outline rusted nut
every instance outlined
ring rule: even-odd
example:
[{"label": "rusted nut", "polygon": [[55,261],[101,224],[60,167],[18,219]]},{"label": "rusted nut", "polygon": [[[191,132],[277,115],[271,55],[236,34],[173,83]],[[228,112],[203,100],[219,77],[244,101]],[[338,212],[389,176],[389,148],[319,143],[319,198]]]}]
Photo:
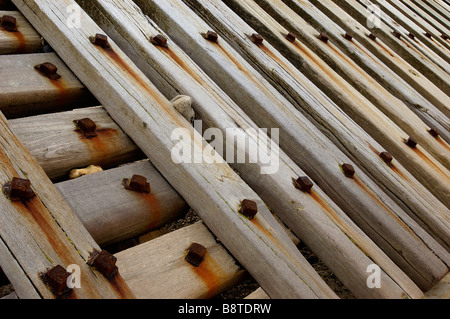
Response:
[{"label": "rusted nut", "polygon": [[353,178],[356,172],[353,166],[349,164],[344,164],[341,166],[345,176],[349,178]]},{"label": "rusted nut", "polygon": [[203,246],[197,243],[193,243],[188,250],[186,255],[185,260],[195,267],[199,267],[202,262],[203,262],[207,252],[207,249]]},{"label": "rusted nut", "polygon": [[324,33],[320,33],[318,37],[318,39],[325,43],[327,43],[329,40],[328,36]]},{"label": "rusted nut", "polygon": [[167,38],[160,34],[159,34],[154,37],[151,38],[151,41],[154,45],[162,47],[167,47]]},{"label": "rusted nut", "polygon": [[30,180],[19,178],[14,177],[11,182],[6,183],[3,188],[4,193],[9,197],[11,201],[15,202],[22,201],[26,201],[31,199],[35,197],[35,194],[31,187],[31,183]]},{"label": "rusted nut", "polygon": [[145,193],[150,194],[151,190],[151,185],[147,182],[147,178],[144,177],[139,175],[135,175],[130,179],[132,180],[126,179],[124,179],[124,184],[126,189],[140,193]]},{"label": "rusted nut", "polygon": [[44,62],[46,63],[40,64],[35,66],[35,69],[42,73],[45,76],[51,79],[52,80],[57,80],[62,77],[57,73],[58,69],[55,65],[49,62]]},{"label": "rusted nut", "polygon": [[311,180],[307,177],[300,177],[295,181],[296,188],[302,190],[303,192],[310,193],[314,185]]},{"label": "rusted nut", "polygon": [[88,264],[97,269],[101,273],[109,280],[113,279],[118,273],[118,267],[116,266],[117,258],[105,250],[100,251],[102,252],[94,252]]},{"label": "rusted nut", "polygon": [[218,42],[218,38],[219,38],[217,33],[213,31],[209,30],[205,35],[206,40],[210,41],[211,42],[217,43]]},{"label": "rusted nut", "polygon": [[374,33],[370,33],[368,36],[370,39],[375,41],[377,38],[377,37]]},{"label": "rusted nut", "polygon": [[246,199],[241,202],[241,206],[239,210],[239,213],[251,220],[256,216],[258,212],[258,208],[256,202],[249,200]]},{"label": "rusted nut", "polygon": [[387,152],[382,152],[380,155],[380,156],[386,164],[390,165],[392,163],[393,159],[392,155]]},{"label": "rusted nut", "polygon": [[108,38],[106,35],[97,33],[94,37],[90,37],[90,41],[95,45],[99,46],[103,48],[110,48],[110,46]]},{"label": "rusted nut", "polygon": [[407,141],[406,139],[406,143],[409,147],[413,148],[416,148],[418,144],[416,140],[412,137],[409,137]]},{"label": "rusted nut", "polygon": [[4,15],[0,20],[0,24],[3,29],[10,32],[16,32],[18,31],[17,26],[17,21],[15,17],[7,15]]},{"label": "rusted nut", "polygon": [[439,131],[438,131],[435,129],[431,129],[428,131],[434,138],[438,138],[440,134]]},{"label": "rusted nut", "polygon": [[66,271],[61,265],[57,265],[57,266],[51,269],[46,273],[42,277],[44,282],[49,288],[52,293],[57,296],[60,297],[71,292],[73,289],[69,288],[67,282],[71,274]]},{"label": "rusted nut", "polygon": [[292,43],[294,43],[295,42],[297,38],[295,34],[291,32],[290,32],[286,35],[285,39]]},{"label": "rusted nut", "polygon": [[443,34],[442,33],[441,38],[447,41],[448,39],[449,41],[449,36],[447,34]]},{"label": "rusted nut", "polygon": [[344,36],[345,39],[351,41],[352,41],[353,37],[349,32],[346,32]]},{"label": "rusted nut", "polygon": [[432,36],[429,32],[425,32],[424,34],[426,37],[431,39],[432,37]]},{"label": "rusted nut", "polygon": [[395,30],[392,32],[393,34],[396,38],[400,39],[402,35],[401,34],[399,31]]},{"label": "rusted nut", "polygon": [[91,139],[96,137],[98,136],[96,131],[97,127],[95,122],[92,120],[88,118],[83,118],[85,119],[75,120],[74,122],[87,139]]},{"label": "rusted nut", "polygon": [[256,44],[258,45],[262,45],[264,41],[264,39],[260,34],[256,33],[255,33],[251,35],[251,41]]},{"label": "rusted nut", "polygon": [[414,40],[415,39],[415,35],[414,34],[410,32],[408,35],[410,38]]}]

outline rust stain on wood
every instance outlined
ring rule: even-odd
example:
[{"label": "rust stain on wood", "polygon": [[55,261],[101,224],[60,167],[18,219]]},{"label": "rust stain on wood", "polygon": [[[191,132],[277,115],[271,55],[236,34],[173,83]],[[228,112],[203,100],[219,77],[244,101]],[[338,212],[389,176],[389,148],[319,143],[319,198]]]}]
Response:
[{"label": "rust stain on wood", "polygon": [[93,138],[88,139],[84,135],[79,129],[74,130],[79,136],[80,141],[84,143],[88,150],[91,156],[91,159],[101,162],[104,158],[112,153],[116,152],[117,148],[115,142],[115,138],[119,135],[116,129],[100,129],[102,128],[96,130],[98,136]]},{"label": "rust stain on wood", "polygon": [[118,297],[122,299],[135,299],[135,297],[131,290],[129,288],[125,281],[121,276],[119,272],[114,278],[112,278],[109,282],[111,286],[117,294]]},{"label": "rust stain on wood", "polygon": [[15,38],[17,43],[17,52],[15,53],[26,53],[27,45],[26,40],[24,36],[20,31],[12,32],[4,30],[1,26],[0,28],[0,31],[2,31],[9,36]]},{"label": "rust stain on wood", "polygon": [[225,277],[224,272],[221,268],[208,253],[207,253],[202,263],[197,267],[191,266],[194,272],[204,283],[207,287],[208,291],[203,298],[210,299],[216,295],[219,291],[221,283],[221,278]]}]

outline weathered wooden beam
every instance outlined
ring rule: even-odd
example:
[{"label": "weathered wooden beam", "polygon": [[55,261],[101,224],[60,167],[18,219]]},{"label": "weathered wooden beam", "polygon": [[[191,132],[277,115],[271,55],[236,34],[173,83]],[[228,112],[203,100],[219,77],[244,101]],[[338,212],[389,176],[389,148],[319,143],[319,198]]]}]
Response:
[{"label": "weathered wooden beam", "polygon": [[[386,21],[386,17],[384,14],[379,21],[376,31],[377,37],[411,64],[420,71],[423,75],[429,79],[444,92],[448,92],[450,89],[450,81],[448,78],[448,73],[440,67],[438,62],[432,57],[428,56],[415,47],[408,37],[408,33],[405,30]],[[342,0],[338,1],[334,0],[334,2],[344,10],[361,24],[367,26],[368,21],[372,21],[373,17],[371,12],[355,0]],[[398,38],[392,32],[396,31],[400,33],[402,37]]]},{"label": "weathered wooden beam", "polygon": [[[252,42],[240,36],[242,30],[249,29],[245,32],[255,32],[241,23],[235,22],[231,28],[232,21],[237,21],[237,19],[230,19],[228,14],[227,18],[222,18],[222,23],[216,22],[215,26],[243,53],[266,77],[270,81],[293,102],[296,107],[314,118],[317,126],[332,140],[336,140],[335,136],[339,136],[339,141],[334,142],[343,152],[347,154],[369,173],[371,177],[392,194],[396,194],[393,198],[422,225],[422,220],[433,220],[436,214],[442,217],[431,223],[436,230],[442,227],[447,224],[448,209],[442,204],[431,215],[428,207],[436,205],[437,200],[421,185],[411,177],[406,179],[398,175],[396,180],[386,186],[385,181],[395,179],[390,166],[378,166],[379,154],[374,154],[373,149],[377,149],[376,142],[350,119],[342,115],[342,111],[331,101],[323,98],[317,104],[317,99],[323,94],[318,91],[311,93],[314,98],[308,99],[298,93],[304,91],[304,85],[311,90],[315,87],[309,82],[302,73],[310,76],[310,78],[318,77],[332,86],[331,82],[319,72],[311,75],[309,71],[314,69],[320,59],[316,57],[305,60],[304,65],[300,72],[269,44],[265,44],[263,48],[255,46]],[[246,7],[244,1],[240,1],[238,6],[230,5],[242,15],[250,14],[249,21],[261,21],[257,27],[259,32],[267,36],[267,39],[286,52],[292,49],[293,54],[290,60],[303,62],[303,55],[298,54],[300,42],[293,44],[286,40],[283,35],[288,32],[262,10],[250,3]],[[310,50],[303,48],[306,57],[314,57],[314,53]],[[447,248],[448,234],[441,238],[442,245]],[[389,136],[395,135],[396,129],[384,132]],[[448,233],[448,226],[445,226],[445,230],[436,232],[443,234]],[[405,198],[405,194],[417,193],[409,199]],[[418,198],[425,200],[421,205],[416,202]],[[370,115],[367,121],[371,121],[370,117],[374,117],[374,112],[368,112]],[[330,68],[326,74],[333,74]],[[403,207],[402,203],[408,203],[407,207]],[[405,189],[408,183],[412,188]],[[225,10],[221,8],[216,15]],[[362,103],[354,108],[361,107]],[[404,167],[402,171],[408,171]],[[331,128],[329,123],[333,123]],[[383,180],[378,179],[383,176]]]},{"label": "weathered wooden beam", "polygon": [[[138,299],[209,299],[227,290],[241,281],[246,273],[244,269],[237,265],[234,259],[216,239],[202,222],[178,230],[146,243],[116,254],[118,265],[122,270],[122,274],[127,283],[135,293]],[[198,268],[185,261],[186,252],[193,243],[197,243],[207,248],[207,253],[205,258]]]},{"label": "weathered wooden beam", "polygon": [[[141,151],[112,119],[102,107],[92,107],[94,108],[78,109],[67,112],[49,114],[10,120],[10,124],[14,132],[35,158],[50,178],[54,180],[67,179],[72,169],[82,168],[92,165],[97,165],[105,169],[145,158]],[[78,128],[74,122],[86,118],[93,120],[97,126],[97,136],[93,138],[87,138]]]},{"label": "weathered wooden beam", "polygon": [[[398,224],[398,220],[384,225],[376,230],[384,233],[384,235],[377,235],[366,226],[376,227],[382,219],[394,217],[396,212],[409,217],[394,203],[361,171],[358,176],[359,183],[344,176],[340,166],[344,162],[354,163],[320,133],[301,113],[274,88],[235,51],[225,41],[213,42],[205,41],[202,34],[211,28],[184,4],[176,1],[153,1],[138,1],[139,7],[147,14],[182,47],[229,96],[261,127],[280,127],[280,145],[286,152],[337,204],[341,205],[347,213],[360,222],[360,227],[379,239],[383,236],[389,240],[397,241],[390,235],[397,236],[408,228]],[[402,263],[389,246],[384,239],[377,243],[391,253],[390,257]],[[388,228],[400,226],[395,235]],[[371,215],[361,216],[362,211],[367,212],[372,211]],[[411,263],[416,262],[422,257],[418,256]],[[378,220],[368,222],[372,217]],[[406,236],[412,235],[408,230]],[[337,191],[336,185],[341,185]],[[410,276],[415,276],[409,271]]]},{"label": "weathered wooden beam", "polygon": [[[86,264],[92,252],[100,249],[43,171],[10,129],[5,118],[1,114],[0,119],[0,150],[1,158],[0,183],[4,190],[0,199],[1,215],[0,244],[1,254],[0,265],[14,286],[19,287],[18,292],[20,297],[32,297],[55,298],[53,294],[40,277],[58,264],[65,268],[71,265],[78,265],[81,271],[82,279],[82,287],[71,293],[72,298],[129,298],[133,296],[119,274],[111,283],[101,274]],[[14,202],[8,195],[4,185],[12,181],[14,177],[29,180],[35,197]],[[10,185],[10,189],[15,190],[14,186]],[[22,193],[27,189],[22,189]]]},{"label": "weathered wooden beam", "polygon": [[[443,132],[448,134],[449,126],[448,119],[444,116],[444,122],[439,123],[442,113],[448,116],[450,113],[449,103],[450,97],[446,94],[422,73],[403,58],[403,56],[399,55],[380,39],[373,41],[367,35],[371,33],[367,27],[360,23],[344,10],[333,2],[324,3],[317,0],[309,0],[313,4],[344,30],[344,33],[348,32],[358,42],[352,41],[351,43],[356,47],[362,46],[370,51],[388,67],[413,87],[439,110],[438,112],[433,108],[427,110],[427,112],[423,112],[419,109],[413,107],[413,111],[430,127],[440,127]],[[332,33],[330,36],[334,39],[338,36]]]},{"label": "weathered wooden beam", "polygon": [[448,15],[444,15],[442,11],[440,10],[439,6],[435,1],[431,1],[413,0],[414,5],[422,11],[423,11],[431,16],[442,24],[448,28],[450,28],[450,18]]},{"label": "weathered wooden beam", "polygon": [[[17,22],[17,31],[13,32],[5,30],[0,26],[0,55],[5,54],[15,54],[34,53],[42,48],[42,41],[40,36],[35,30],[28,22],[19,12],[15,11],[0,11],[0,19],[5,15],[11,16],[15,18]],[[2,8],[2,4],[0,2],[0,10],[5,10],[5,8]]]},{"label": "weathered wooden beam", "polygon": [[[259,197],[225,164],[210,165],[204,161],[200,164],[187,163],[175,164],[172,158],[172,150],[178,143],[172,139],[173,133],[180,129],[185,129],[186,135],[180,143],[184,146],[193,146],[193,154],[197,156],[202,155],[206,145],[199,134],[193,131],[189,124],[174,108],[170,103],[137,68],[112,40],[106,48],[92,44],[89,38],[104,32],[82,10],[80,14],[83,29],[71,29],[65,24],[68,14],[66,9],[70,5],[76,5],[74,1],[65,0],[61,1],[31,0],[22,1],[14,0],[19,9],[35,27],[48,41],[58,54],[98,99],[112,117],[146,154],[151,161],[187,202],[199,215],[206,224],[228,249],[272,297],[285,298],[336,298],[336,296],[301,255]],[[248,220],[239,213],[240,204],[245,199],[255,200],[260,210],[256,219]],[[208,161],[218,160],[218,156],[206,155]]]},{"label": "weathered wooden beam", "polygon": [[424,299],[441,299],[446,300],[450,299],[450,275],[448,275],[442,280],[431,290],[426,293]]},{"label": "weathered wooden beam", "polygon": [[[367,276],[364,270],[372,261],[363,256],[358,247],[362,248],[370,258],[377,261],[389,276],[396,277],[388,264],[376,253],[377,249],[368,239],[357,235],[357,228],[336,205],[331,202],[319,188],[313,191],[330,207],[326,208],[315,199],[316,195],[311,196],[296,190],[292,184],[292,177],[306,175],[285,154],[281,152],[278,171],[261,175],[261,169],[265,166],[260,163],[233,165],[241,176],[294,232],[302,237],[309,247],[318,253],[321,259],[330,266],[339,278],[346,283],[355,294],[361,297],[376,297],[386,293],[390,294],[398,289],[387,282],[385,288],[374,293],[361,284]],[[218,127],[226,135],[226,129],[250,128],[257,130],[258,128],[220,88],[171,41],[169,47],[163,49],[152,44],[147,39],[152,36],[162,32],[152,25],[151,21],[141,13],[131,1],[79,1],[87,12],[96,20],[101,22],[101,27],[111,35],[116,43],[120,43],[123,49],[159,88],[169,98],[178,92],[192,97],[197,116],[204,119],[206,127]],[[394,279],[402,287],[408,287],[407,281]],[[411,296],[421,296],[413,291],[404,290]],[[234,145],[236,151],[241,151],[238,145]]]},{"label": "weathered wooden beam", "polygon": [[[58,57],[55,53],[43,53],[41,54],[19,55],[8,55],[0,56],[0,76],[2,80],[0,83],[0,109],[8,119],[66,110],[76,107],[92,106],[95,105],[95,99]],[[35,66],[47,62],[54,64],[58,69],[57,73],[62,77],[57,80],[52,80],[42,75],[39,71],[35,70]]]}]

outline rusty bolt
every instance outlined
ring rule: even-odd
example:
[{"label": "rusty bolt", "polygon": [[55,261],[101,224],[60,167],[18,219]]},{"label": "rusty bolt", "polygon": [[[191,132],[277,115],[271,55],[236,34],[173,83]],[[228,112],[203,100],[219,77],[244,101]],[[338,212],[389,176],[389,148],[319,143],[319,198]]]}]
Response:
[{"label": "rusty bolt", "polygon": [[395,30],[394,29],[393,34],[396,38],[400,39],[402,35],[401,34],[399,31]]},{"label": "rusty bolt", "polygon": [[72,275],[65,270],[62,266],[58,265],[51,269],[43,275],[43,281],[47,284],[50,289],[52,293],[59,297],[64,295],[64,294],[68,293],[73,290],[68,287],[67,280]]},{"label": "rusty bolt", "polygon": [[206,34],[206,39],[209,41],[217,43],[218,39],[219,38],[217,33],[213,31],[209,30]]},{"label": "rusty bolt", "polygon": [[380,156],[386,164],[390,165],[392,163],[393,159],[392,155],[387,152],[382,152],[380,155]]},{"label": "rusty bolt", "polygon": [[12,32],[16,32],[17,30],[17,22],[15,17],[7,15],[4,15],[1,19],[1,26],[4,30]]},{"label": "rusty bolt", "polygon": [[407,145],[412,148],[416,148],[418,143],[417,142],[413,137],[409,137],[407,141],[406,142]]},{"label": "rusty bolt", "polygon": [[297,37],[296,36],[294,33],[290,32],[286,35],[286,39],[290,42],[293,43],[295,42]]},{"label": "rusty bolt", "polygon": [[424,33],[424,34],[426,37],[431,39],[432,37],[432,35],[428,32]]},{"label": "rusty bolt", "polygon": [[126,179],[124,180],[125,186],[126,189],[140,193],[145,193],[149,194],[151,192],[151,188],[149,183],[147,182],[147,178],[144,177],[139,175],[134,175],[131,180]]},{"label": "rusty bolt", "polygon": [[443,34],[441,35],[442,39],[447,40],[445,41],[449,40],[449,36],[447,34]]},{"label": "rusty bolt", "polygon": [[434,138],[438,138],[440,134],[439,131],[438,131],[435,129],[431,129],[428,131]]},{"label": "rusty bolt", "polygon": [[353,178],[356,172],[353,166],[349,164],[344,164],[342,165],[342,169],[343,171],[345,176],[349,178]]},{"label": "rusty bolt", "polygon": [[377,38],[377,37],[374,33],[370,33],[368,36],[370,39],[375,41]]},{"label": "rusty bolt", "polygon": [[74,122],[88,140],[92,138],[97,137],[96,128],[97,128],[96,123],[92,120],[88,118],[86,118],[79,120],[75,120]]},{"label": "rusty bolt", "polygon": [[258,208],[256,202],[249,200],[246,199],[241,202],[241,207],[239,211],[239,213],[250,219],[250,220],[254,218],[258,212]]},{"label": "rusty bolt", "polygon": [[26,201],[35,197],[35,194],[31,187],[31,182],[28,180],[14,177],[11,182],[6,183],[3,188],[3,191],[9,196],[10,200],[14,202],[19,201]]},{"label": "rusty bolt", "polygon": [[108,37],[105,35],[96,33],[95,37],[91,37],[90,39],[93,44],[99,46],[103,48],[110,48]]},{"label": "rusty bolt", "polygon": [[318,37],[318,39],[325,43],[327,43],[329,39],[327,35],[323,33],[320,33]]},{"label": "rusty bolt", "polygon": [[408,35],[410,38],[414,40],[415,39],[415,35],[414,34],[410,32]]},{"label": "rusty bolt", "polygon": [[264,42],[264,38],[259,34],[257,33],[253,33],[255,34],[252,34],[251,38],[252,42],[253,42],[258,45],[260,45]]},{"label": "rusty bolt", "polygon": [[58,69],[55,65],[49,62],[44,62],[46,63],[40,64],[35,66],[35,69],[42,73],[44,75],[52,80],[57,80],[62,77],[57,73]]},{"label": "rusty bolt", "polygon": [[109,280],[113,279],[118,273],[118,267],[116,266],[117,258],[108,252],[104,250],[101,251],[103,252],[97,253],[99,252],[94,253],[94,254],[89,263],[94,267],[101,273]]},{"label": "rusty bolt", "polygon": [[307,193],[311,193],[312,187],[313,189],[313,184],[311,180],[307,177],[299,177],[295,183],[297,188]]},{"label": "rusty bolt", "polygon": [[351,41],[352,41],[353,37],[349,32],[346,32],[344,36],[345,39]]},{"label": "rusty bolt", "polygon": [[167,38],[160,34],[157,35],[151,39],[151,41],[154,45],[162,47],[167,47]]},{"label": "rusty bolt", "polygon": [[207,251],[207,249],[203,246],[197,243],[193,243],[188,250],[185,260],[191,264],[196,267],[199,267],[200,265],[203,261],[206,255]]}]

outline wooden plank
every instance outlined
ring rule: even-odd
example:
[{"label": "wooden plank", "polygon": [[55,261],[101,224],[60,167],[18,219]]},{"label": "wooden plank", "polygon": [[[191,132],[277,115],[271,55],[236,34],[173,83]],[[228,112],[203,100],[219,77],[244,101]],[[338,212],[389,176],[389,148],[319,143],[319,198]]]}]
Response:
[{"label": "wooden plank", "polygon": [[[35,30],[28,22],[19,12],[15,11],[0,11],[0,18],[6,15],[15,17],[17,21],[18,32],[10,32],[5,30],[0,27],[0,55],[5,54],[15,54],[34,53],[39,51],[42,47],[42,41],[40,36]],[[0,2],[0,10],[5,10],[6,7],[2,8],[2,4]]]},{"label": "wooden plank", "polygon": [[[41,0],[27,1],[14,1],[19,9],[36,28],[49,42],[59,55],[105,107],[112,117],[146,154],[155,166],[199,215],[206,224],[228,249],[272,297],[285,298],[337,298],[334,294],[301,255],[258,196],[238,177],[228,165],[223,164],[209,165],[204,162],[200,164],[173,164],[171,153],[176,143],[171,137],[176,129],[186,129],[188,133],[183,145],[193,145],[195,156],[201,155],[206,145],[198,133],[194,132],[187,121],[176,111],[170,103],[145,77],[114,43],[110,40],[110,48],[104,49],[91,43],[89,37],[103,32],[82,10],[81,15],[83,29],[69,29],[64,22],[69,14],[65,11],[68,5],[77,5],[72,1],[66,0],[57,2]],[[257,202],[259,209],[258,217],[253,220],[248,220],[238,213],[240,204],[243,199],[250,199]],[[215,157],[210,155],[207,159],[214,161]]]},{"label": "wooden plank", "polygon": [[[67,179],[72,169],[83,168],[94,164],[106,169],[145,158],[141,151],[112,119],[102,107],[94,107],[66,112],[49,114],[10,120],[10,125],[15,133],[35,158],[50,178],[54,180]],[[78,130],[73,121],[89,118],[97,124],[97,137],[89,139],[85,138],[84,134]]]},{"label": "wooden plank", "polygon": [[[279,87],[280,92],[288,92],[284,95],[294,102],[298,110],[302,110],[314,118],[317,126],[331,139],[335,140],[334,136],[339,136],[339,141],[335,142],[347,154],[370,174],[374,180],[378,180],[379,184],[382,185],[386,182],[378,179],[383,175],[385,180],[392,180],[394,176],[391,169],[384,165],[378,167],[377,162],[380,158],[371,158],[379,156],[371,151],[378,148],[372,138],[347,117],[342,116],[342,111],[334,104],[326,99],[321,99],[319,103],[311,103],[303,96],[298,93],[304,91],[303,86],[308,85],[312,89],[313,85],[307,81],[302,73],[309,75],[311,79],[315,77],[327,82],[326,78],[319,73],[311,75],[308,70],[312,70],[316,65],[310,61],[319,61],[318,57],[303,61],[303,56],[298,54],[298,44],[293,45],[283,37],[287,30],[282,28],[261,9],[257,10],[253,3],[245,6],[245,2],[240,1],[237,6],[231,4],[236,11],[243,15],[250,14],[249,21],[262,21],[255,27],[270,40],[285,52],[292,50],[291,61],[303,62],[304,68],[300,72],[269,44],[265,44],[262,50],[233,30],[248,30],[247,32],[255,32],[241,23],[234,23],[232,27],[227,27],[236,19],[224,18],[222,24],[216,23],[216,27],[224,33],[231,43],[236,43],[242,53],[248,60],[253,62],[272,83]],[[391,194],[395,193],[398,199],[402,198],[397,204],[408,203],[408,208],[402,207],[423,226],[422,220],[434,219],[435,212],[429,215],[429,207],[436,204],[437,200],[427,190],[411,177],[406,180],[398,176],[398,180],[384,186]],[[438,229],[448,224],[448,209],[442,205],[434,211],[442,218],[434,221],[431,228]],[[313,101],[318,99],[321,94],[316,88],[316,93],[312,93]],[[441,239],[442,244],[447,247],[448,236],[444,235]],[[419,198],[423,199],[428,198],[423,204],[413,203]],[[408,200],[404,195],[419,192]],[[315,55],[310,49],[305,55],[311,57]],[[395,135],[395,129],[387,135]],[[448,233],[447,229],[436,233]],[[406,184],[410,184],[411,188],[405,189]],[[220,8],[217,12],[225,11],[225,8]],[[333,123],[332,127],[328,124],[322,123]],[[330,87],[334,83],[328,83]],[[333,72],[329,70],[327,74]],[[368,112],[373,117],[373,113]]]},{"label": "wooden plank", "polygon": [[[244,278],[245,270],[238,266],[233,257],[229,255],[225,248],[219,244],[204,224],[200,222],[168,234],[144,244],[135,247],[116,254],[118,264],[127,283],[135,293],[138,299],[210,299],[237,284]],[[207,248],[207,255],[202,264],[197,268],[188,263],[185,259],[186,253],[192,243],[198,243]]]},{"label": "wooden plank", "polygon": [[427,2],[420,0],[413,0],[413,3],[419,8],[428,14],[434,17],[435,19],[448,28],[450,28],[450,17],[443,14],[443,13],[440,9],[438,4],[434,1],[425,1]]},{"label": "wooden plank", "polygon": [[[368,256],[383,265],[383,269],[392,268],[382,258],[376,257],[377,253],[366,253],[379,250],[368,239],[357,234],[357,227],[318,188],[315,192],[330,208],[325,209],[312,197],[294,190],[291,178],[295,176],[302,176],[306,174],[282,152],[280,158],[280,166],[277,172],[261,175],[262,163],[233,165],[241,176],[261,197],[292,230],[303,238],[335,272],[360,297],[377,297],[361,284],[368,275],[360,270],[365,269],[371,261],[364,257],[358,247],[373,247],[371,248],[362,248]],[[169,48],[161,49],[147,41],[147,36],[162,32],[151,25],[151,21],[140,12],[131,1],[86,1],[81,3],[95,20],[101,21],[101,27],[119,43],[128,55],[134,57],[135,61],[166,96],[170,99],[176,91],[191,96],[198,116],[205,120],[205,127],[218,127],[226,135],[226,129],[245,127],[257,128],[255,124],[247,118],[235,103],[205,75],[203,71],[196,65],[171,40]],[[375,292],[379,296],[387,290],[390,294],[398,289],[386,283],[386,290]],[[409,286],[403,280],[394,280],[402,286]],[[408,291],[409,296],[421,296],[419,294]],[[293,203],[301,205],[302,214],[298,214],[298,206]],[[386,270],[394,278],[393,272]],[[239,151],[238,144],[235,151]]]},{"label": "wooden plank", "polygon": [[[442,23],[439,18],[441,17],[435,13],[436,12],[423,10],[423,8],[418,5],[415,1],[402,1],[402,5],[406,7],[411,10],[409,13],[419,15],[421,19],[425,20],[427,22],[421,26],[426,29],[426,23],[430,24],[440,32],[436,35],[444,41],[448,41],[444,39],[443,40],[442,35],[446,35],[450,34],[450,26],[446,25],[446,22]],[[397,7],[398,10],[401,7]]]},{"label": "wooden plank", "polygon": [[[448,92],[450,89],[450,81],[448,78],[448,73],[440,67],[440,63],[433,58],[418,49],[410,40],[412,40],[407,37],[408,33],[400,27],[386,21],[386,17],[384,14],[379,22],[377,30],[377,37],[387,45],[395,52],[401,56],[430,80],[444,92]],[[361,24],[366,26],[372,14],[363,6],[354,0],[347,0],[337,1],[333,1]],[[394,30],[401,33],[403,36],[399,39],[392,34]]]},{"label": "wooden plank", "polygon": [[[206,24],[191,10],[180,2],[172,1],[152,1],[138,1],[138,4],[144,13],[149,15],[165,31],[169,30],[170,35],[203,69],[260,127],[280,127],[280,145],[286,152],[330,197],[336,204],[341,205],[345,212],[361,222],[360,227],[364,229],[363,224],[372,226],[393,217],[396,211],[404,216],[400,209],[361,171],[358,176],[364,185],[359,184],[343,175],[339,163],[347,162],[352,163],[350,159],[334,146],[300,113],[235,51],[224,40],[216,43],[206,41],[201,34],[212,27]],[[392,221],[379,229],[385,237],[392,239],[389,228],[399,226],[398,221]],[[392,252],[391,259],[397,254],[379,241],[379,246]],[[408,228],[401,226],[395,232],[397,236]],[[358,216],[362,211],[367,212],[372,211],[370,216]],[[379,221],[364,222],[365,218],[375,218]],[[366,227],[365,229],[374,236],[378,235]],[[341,185],[338,192],[334,186]],[[405,236],[412,236],[408,231]],[[413,263],[422,257],[418,256]],[[181,15],[185,19],[178,19]]]},{"label": "wooden plank", "polygon": [[[57,56],[55,53],[43,53],[41,54],[19,55],[10,55],[0,56],[0,76],[2,80],[0,84],[0,109],[8,119],[29,116],[51,112],[62,111],[76,107],[95,106],[95,100],[89,92]],[[34,67],[45,62],[49,62],[53,64],[58,68],[58,73],[63,77],[55,81],[45,77],[35,70]]]},{"label": "wooden plank", "polygon": [[257,289],[257,290],[245,298],[245,299],[250,300],[257,299],[261,300],[266,299],[270,299],[270,297],[260,288]]},{"label": "wooden plank", "polygon": [[[436,113],[434,108],[428,109],[428,112],[422,112],[416,108],[413,109],[418,116],[430,127],[437,127],[441,126],[441,131],[448,132],[448,128],[445,128],[444,124],[437,123],[439,116],[442,116],[441,112],[446,115],[450,115],[448,106],[450,97],[446,94],[422,73],[405,60],[402,56],[397,54],[394,50],[390,49],[388,45],[379,39],[377,41],[373,41],[366,35],[371,33],[364,25],[359,23],[349,14],[333,2],[328,2],[325,6],[321,1],[315,0],[310,0],[313,4],[344,30],[351,32],[353,37],[357,42],[351,42],[355,47],[360,45],[369,50],[389,68],[412,86],[423,96],[436,107],[440,110]],[[332,33],[330,37],[337,38]]]},{"label": "wooden plank", "polygon": [[[14,177],[25,178],[31,181],[32,188],[36,196],[30,200],[15,202],[11,201],[4,192],[0,199],[0,205],[2,209],[0,220],[2,226],[0,230],[2,258],[0,264],[14,286],[29,288],[33,287],[32,291],[27,291],[26,296],[37,296],[45,298],[55,298],[39,276],[47,271],[58,264],[64,267],[74,264],[80,267],[82,278],[82,287],[71,293],[72,298],[128,298],[133,296],[119,274],[111,283],[102,275],[86,264],[92,252],[100,249],[42,170],[9,128],[5,118],[0,115],[0,148],[1,160],[0,183],[2,187]],[[22,289],[17,292],[22,294]]]},{"label": "wooden plank", "polygon": [[[184,200],[166,181],[149,161],[142,161],[107,171],[56,184],[57,188],[80,219],[94,239],[100,245],[104,245],[135,237],[160,227],[187,212],[188,207]],[[147,178],[151,187],[151,194],[142,194],[124,189],[123,179],[130,178],[136,174]]]},{"label": "wooden plank", "polygon": [[446,300],[450,299],[450,275],[448,275],[431,290],[425,294],[425,299],[441,299]]}]

